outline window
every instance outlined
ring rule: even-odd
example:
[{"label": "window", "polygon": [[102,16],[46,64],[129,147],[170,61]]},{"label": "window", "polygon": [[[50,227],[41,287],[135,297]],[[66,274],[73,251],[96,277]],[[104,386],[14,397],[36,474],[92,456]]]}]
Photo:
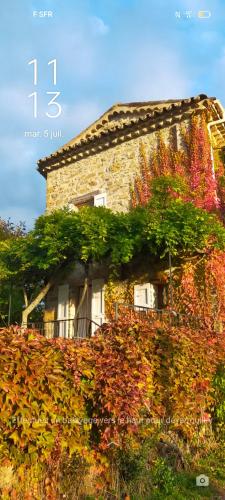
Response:
[{"label": "window", "polygon": [[156,308],[157,306],[157,286],[151,283],[144,283],[146,284],[142,284],[136,285],[134,287],[134,305],[141,307],[139,306],[141,306],[145,308]]},{"label": "window", "polygon": [[99,194],[94,196],[94,206],[106,206],[106,195],[105,193],[103,194]]},{"label": "window", "polygon": [[76,206],[78,209],[84,206],[94,206],[94,200],[93,198],[89,198],[85,200],[78,203],[76,203]]},{"label": "window", "polygon": [[68,206],[70,210],[74,210],[79,209],[84,206],[106,206],[106,194],[99,191],[95,191],[75,198],[68,203]]}]

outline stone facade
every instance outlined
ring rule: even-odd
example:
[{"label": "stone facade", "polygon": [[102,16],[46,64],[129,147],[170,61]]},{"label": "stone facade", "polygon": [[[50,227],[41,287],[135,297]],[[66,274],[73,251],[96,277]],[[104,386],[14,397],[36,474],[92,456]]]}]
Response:
[{"label": "stone facade", "polygon": [[[47,212],[51,212],[57,208],[61,208],[70,204],[74,197],[81,196],[97,190],[107,194],[107,207],[115,211],[126,211],[130,208],[131,196],[131,189],[134,184],[134,179],[140,172],[139,152],[141,140],[146,146],[146,150],[150,155],[157,142],[156,132],[144,135],[140,138],[135,138],[96,154],[49,172],[47,176],[47,195],[46,204]],[[170,132],[170,128],[163,131],[166,139]]]}]

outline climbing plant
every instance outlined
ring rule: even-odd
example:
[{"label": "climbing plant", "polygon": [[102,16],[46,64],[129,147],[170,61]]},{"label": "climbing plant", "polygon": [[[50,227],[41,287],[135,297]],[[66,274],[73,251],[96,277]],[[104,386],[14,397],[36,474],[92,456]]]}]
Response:
[{"label": "climbing plant", "polygon": [[[193,115],[188,124],[182,125],[177,138],[179,145],[175,141],[173,128],[170,136],[166,140],[161,131],[158,135],[158,143],[154,150],[150,152],[142,142],[140,146],[140,175],[136,178],[134,188],[132,192],[132,206],[150,206],[157,201],[159,207],[161,206],[163,216],[165,207],[174,199],[174,207],[178,206],[183,201],[187,211],[186,217],[191,203],[204,211],[201,213],[213,212],[220,221],[224,223],[225,197],[224,152],[215,153],[213,158],[211,145],[207,125],[206,115],[203,111],[200,115]],[[174,307],[182,312],[204,317],[207,324],[216,326],[219,330],[223,329],[225,306],[225,254],[222,250],[222,247],[212,251],[209,239],[203,252],[204,256],[182,262],[174,276]],[[171,241],[179,228],[180,215],[174,209],[174,217],[170,226],[165,221],[165,232],[171,233]],[[192,233],[186,233],[189,244],[193,236],[197,235],[196,228],[192,227]],[[199,223],[204,225],[204,217],[199,219]],[[195,244],[196,250],[198,245],[196,239]]]},{"label": "climbing plant", "polygon": [[179,146],[177,144],[174,137],[174,128],[167,139],[162,131],[158,133],[157,145],[152,151],[145,146],[141,141],[139,155],[141,174],[135,179],[135,183],[132,195],[132,201],[134,207],[138,204],[145,205],[151,197],[152,193],[152,180],[162,176],[171,176],[176,180],[179,176],[183,183],[183,187],[182,198],[187,201],[191,201],[197,206],[210,211],[217,211],[224,206],[224,166],[221,159],[213,164],[210,139],[207,128],[206,115],[202,112],[201,114],[193,115],[189,124],[184,125],[177,131]]},{"label": "climbing plant", "polygon": [[208,326],[215,329],[219,332],[223,331],[225,323],[225,252],[217,250],[213,250],[201,258],[188,260],[174,273],[174,298],[177,310],[184,313],[194,315],[198,317],[203,317]]}]

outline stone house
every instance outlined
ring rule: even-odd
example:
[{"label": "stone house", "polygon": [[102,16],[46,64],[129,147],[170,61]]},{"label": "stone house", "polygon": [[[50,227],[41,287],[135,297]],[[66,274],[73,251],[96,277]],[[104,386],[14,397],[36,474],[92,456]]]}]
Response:
[{"label": "stone house", "polygon": [[[134,184],[136,176],[140,174],[140,143],[145,144],[150,153],[157,141],[157,135],[160,130],[166,140],[173,133],[176,149],[180,144],[180,126],[189,122],[192,114],[207,111],[208,128],[214,149],[224,146],[225,129],[224,110],[217,98],[208,98],[205,94],[190,98],[174,100],[141,102],[114,105],[92,124],[69,142],[52,154],[38,161],[38,170],[46,179],[47,186],[46,205],[47,213],[66,206],[75,210],[85,205],[105,206],[115,211],[127,211],[131,206],[131,188]],[[45,321],[58,321],[57,336],[73,336],[73,329],[68,320],[73,321],[75,311],[83,290],[84,272],[82,268],[77,268],[62,280],[48,293],[45,314]],[[132,280],[129,280],[129,269],[118,285],[124,291],[118,290],[116,296],[141,307],[162,308],[165,301],[160,273],[149,264],[143,266],[143,262],[139,262],[132,273]],[[106,304],[110,291],[107,269],[96,265],[90,270],[88,291],[79,314],[78,337],[86,336],[86,322],[90,320],[92,334],[98,325],[102,324],[108,315]],[[126,284],[125,288],[121,285]]]}]

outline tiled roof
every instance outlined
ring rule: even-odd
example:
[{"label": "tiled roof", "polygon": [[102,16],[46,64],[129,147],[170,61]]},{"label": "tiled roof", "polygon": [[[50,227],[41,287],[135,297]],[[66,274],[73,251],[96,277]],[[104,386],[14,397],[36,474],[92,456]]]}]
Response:
[{"label": "tiled roof", "polygon": [[[115,104],[96,121],[69,142],[48,157],[39,160],[38,165],[38,171],[47,177],[47,172],[60,167],[72,161],[77,161],[91,154],[95,154],[108,147],[111,147],[119,143],[164,127],[180,121],[190,114],[194,111],[205,109],[209,110],[210,121],[214,121],[223,118],[224,111],[222,106],[215,97],[208,97],[201,93],[199,96],[183,99]],[[225,143],[225,124],[216,127],[215,134],[218,138],[217,141],[221,148]]]}]

